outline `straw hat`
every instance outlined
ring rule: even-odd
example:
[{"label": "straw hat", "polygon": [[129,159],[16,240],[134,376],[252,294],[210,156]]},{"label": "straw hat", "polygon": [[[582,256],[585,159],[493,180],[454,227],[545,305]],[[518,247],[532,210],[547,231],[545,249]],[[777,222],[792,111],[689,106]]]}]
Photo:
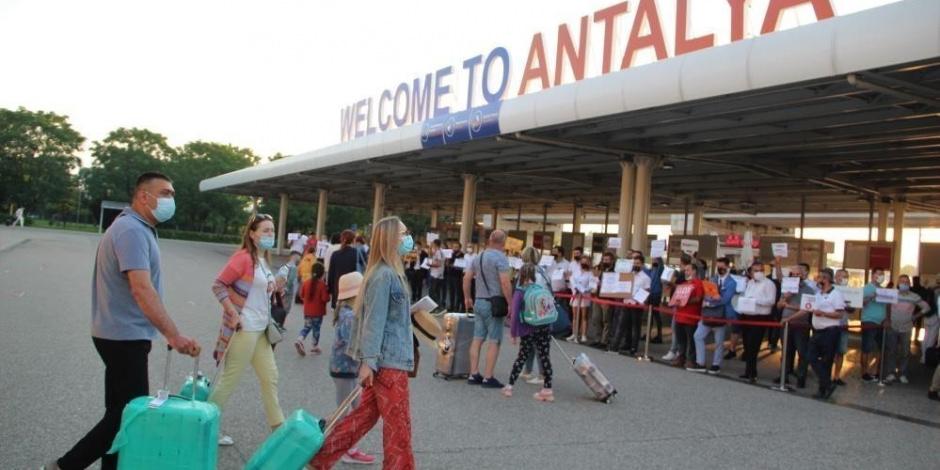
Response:
[{"label": "straw hat", "polygon": [[362,274],[356,271],[354,271],[344,275],[339,278],[338,293],[338,300],[344,300],[355,297],[358,295],[363,279]]}]

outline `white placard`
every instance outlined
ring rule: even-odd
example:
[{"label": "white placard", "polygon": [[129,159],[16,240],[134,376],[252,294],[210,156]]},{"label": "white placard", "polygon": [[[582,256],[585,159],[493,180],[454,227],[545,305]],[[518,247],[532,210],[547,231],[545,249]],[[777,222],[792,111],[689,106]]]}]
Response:
[{"label": "white placard", "polygon": [[632,295],[632,281],[620,281],[622,273],[612,272],[606,272],[602,274],[601,283],[601,294],[605,296],[620,294]]},{"label": "white placard", "polygon": [[898,289],[880,288],[876,288],[876,302],[892,304],[898,304]]},{"label": "white placard", "polygon": [[661,276],[661,280],[665,282],[672,282],[676,275],[676,269],[672,267],[665,266],[663,272]]},{"label": "white placard", "polygon": [[540,257],[539,265],[545,267],[551,267],[555,262],[555,257],[550,254],[545,254]]},{"label": "white placard", "polygon": [[752,298],[742,297],[738,297],[736,310],[740,313],[751,314],[756,312],[756,299]]},{"label": "white placard", "polygon": [[555,269],[557,270],[553,270],[550,277],[551,287],[553,291],[557,291],[564,290],[566,286],[564,276],[564,270],[560,269]]},{"label": "white placard", "polygon": [[736,283],[736,293],[740,294],[745,292],[747,279],[745,276],[736,275],[732,274],[731,277]]},{"label": "white placard", "polygon": [[466,268],[467,264],[466,259],[464,258],[458,258],[454,260],[453,267],[455,268],[462,269]]},{"label": "white placard", "polygon": [[444,258],[445,259],[449,259],[453,258],[454,250],[452,249],[441,249],[441,252]]},{"label": "white placard", "polygon": [[417,302],[411,306],[410,312],[420,311],[422,310],[427,312],[431,312],[439,306],[430,296],[425,296]]},{"label": "white placard", "polygon": [[294,241],[300,238],[300,233],[288,233],[287,238],[288,241]]},{"label": "white placard", "polygon": [[615,265],[614,271],[618,273],[632,272],[633,262],[632,260],[622,259],[617,259]]},{"label": "white placard", "polygon": [[593,292],[597,290],[598,286],[598,281],[597,277],[592,276],[590,280],[589,281],[589,290]]},{"label": "white placard", "polygon": [[509,257],[508,259],[510,267],[514,269],[518,270],[522,268],[524,263],[522,259],[517,257]]},{"label": "white placard", "polygon": [[318,241],[316,248],[316,257],[321,259],[325,257],[326,254],[330,247],[330,243],[326,241]]},{"label": "white placard", "polygon": [[622,244],[621,238],[617,237],[612,237],[607,239],[607,248],[612,249],[619,249],[621,246],[621,242]]},{"label": "white placard", "polygon": [[853,308],[863,308],[863,288],[859,287],[839,286],[834,286],[843,296],[849,306]]},{"label": "white placard", "polygon": [[781,293],[799,293],[800,277],[786,277],[782,280],[781,289]]},{"label": "white placard", "polygon": [[651,242],[650,257],[652,259],[658,258],[662,258],[665,256],[666,246],[666,240],[654,240]]},{"label": "white placard", "polygon": [[772,251],[774,256],[777,257],[786,258],[788,255],[788,244],[784,242],[785,243],[772,243]]},{"label": "white placard", "polygon": [[680,247],[682,252],[691,255],[696,254],[699,250],[699,240],[682,239],[680,242]]},{"label": "white placard", "polygon": [[428,232],[426,236],[426,241],[429,246],[434,242],[434,241],[439,239],[439,235],[437,233],[429,232]]},{"label": "white placard", "polygon": [[802,294],[800,301],[800,310],[809,311],[811,312],[816,310],[816,296],[811,294]]},{"label": "white placard", "polygon": [[[633,302],[643,304],[649,298],[650,294],[647,290],[643,289],[639,289],[639,290],[633,293]],[[629,301],[624,301],[627,302]]]}]

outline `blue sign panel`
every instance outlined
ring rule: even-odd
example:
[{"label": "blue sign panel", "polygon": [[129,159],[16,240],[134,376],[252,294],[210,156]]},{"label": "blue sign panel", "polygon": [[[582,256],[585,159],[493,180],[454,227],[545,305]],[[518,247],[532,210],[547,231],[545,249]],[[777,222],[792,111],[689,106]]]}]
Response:
[{"label": "blue sign panel", "polygon": [[498,119],[501,101],[497,101],[483,106],[473,108],[459,112],[437,117],[424,121],[422,128],[422,147],[426,149],[455,143],[464,142],[500,135]]}]

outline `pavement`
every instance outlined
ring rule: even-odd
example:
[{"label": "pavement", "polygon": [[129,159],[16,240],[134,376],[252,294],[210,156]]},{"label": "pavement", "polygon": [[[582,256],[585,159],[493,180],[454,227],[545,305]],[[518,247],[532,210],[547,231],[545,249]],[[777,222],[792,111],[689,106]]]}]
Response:
[{"label": "pavement", "polygon": [[[504,399],[495,391],[432,378],[434,351],[423,345],[420,375],[411,382],[414,449],[419,468],[528,468],[551,469],[592,468],[660,468],[695,467],[788,469],[806,467],[937,469],[936,448],[940,435],[937,403],[926,401],[922,378],[907,386],[879,387],[859,384],[855,378],[833,403],[815,401],[800,394],[768,391],[776,359],[771,355],[762,360],[761,387],[738,382],[736,371],[728,370],[724,380],[567,344],[568,353],[587,352],[620,391],[609,406],[595,401],[553,347],[556,403],[538,403],[530,397],[538,388],[519,382],[513,399]],[[0,411],[0,467],[15,469],[35,468],[62,454],[96,423],[103,412],[103,367],[92,346],[89,333],[90,281],[98,235],[37,229],[0,227],[0,395],[5,399]],[[219,327],[220,309],[209,289],[213,278],[234,248],[216,244],[160,240],[167,308],[184,333],[196,337],[204,347],[202,367],[207,373],[215,372],[208,355]],[[279,395],[285,414],[299,407],[324,416],[335,408],[333,385],[328,375],[328,355],[299,357],[288,343],[275,349],[279,370]],[[235,438],[236,446],[219,449],[219,469],[239,469],[268,435],[255,377],[248,372],[224,411],[222,429]],[[165,353],[158,339],[150,356],[151,390],[161,386]],[[175,390],[192,367],[190,360],[176,354],[171,361],[170,388]],[[497,377],[505,381],[516,351],[508,344],[500,356]],[[382,457],[380,425],[359,446]],[[302,325],[300,306],[295,306],[286,323],[293,334]],[[328,320],[321,334],[327,351],[333,331]],[[725,368],[739,367],[733,360]]]}]

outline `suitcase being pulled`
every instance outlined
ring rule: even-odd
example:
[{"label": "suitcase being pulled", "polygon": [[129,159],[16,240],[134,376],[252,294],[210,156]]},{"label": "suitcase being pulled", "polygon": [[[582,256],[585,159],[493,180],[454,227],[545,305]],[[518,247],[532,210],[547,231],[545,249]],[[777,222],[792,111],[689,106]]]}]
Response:
[{"label": "suitcase being pulled", "polygon": [[[166,384],[168,379],[171,350],[168,355],[163,388],[156,397],[146,396],[136,398],[126,405],[123,411],[120,429],[108,453],[118,452],[118,469],[123,470],[174,469],[189,470],[216,469],[220,412],[215,404],[197,400],[191,396],[186,398],[168,394]],[[195,369],[199,369],[197,359]]]},{"label": "suitcase being pulled", "polygon": [[577,357],[571,358],[557,340],[553,338],[555,344],[567,360],[572,366],[573,369],[592,392],[597,400],[598,400],[608,405],[617,391],[607,378],[596,366],[585,353],[579,353]]},{"label": "suitcase being pulled", "polygon": [[464,378],[468,377],[470,369],[469,352],[473,337],[474,321],[472,315],[464,313],[446,313],[443,318],[443,336],[437,339],[437,355],[435,376],[446,380]]}]

